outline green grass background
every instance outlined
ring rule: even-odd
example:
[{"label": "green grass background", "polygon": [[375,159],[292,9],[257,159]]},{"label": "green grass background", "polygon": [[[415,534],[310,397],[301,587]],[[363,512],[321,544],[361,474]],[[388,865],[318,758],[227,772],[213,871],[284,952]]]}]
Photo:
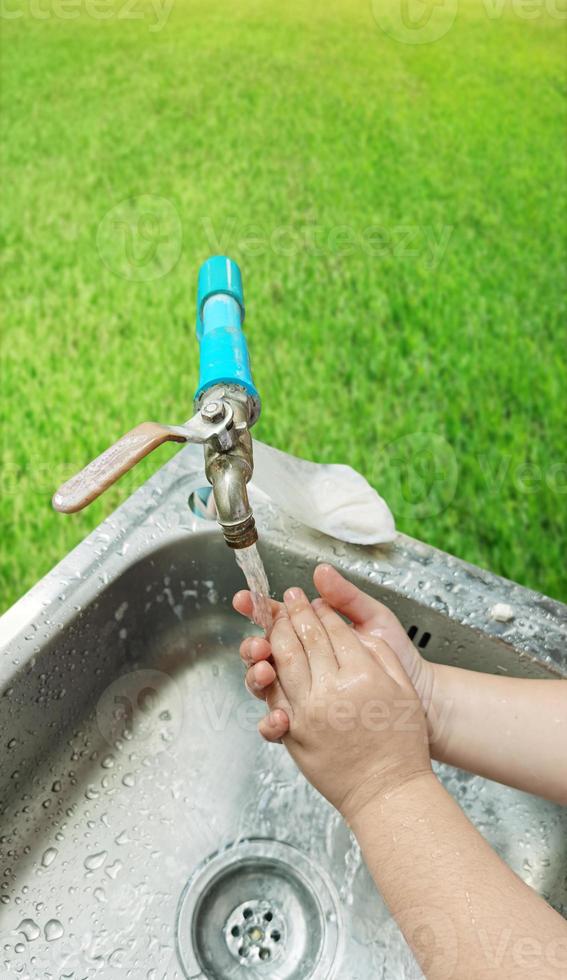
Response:
[{"label": "green grass background", "polygon": [[[401,530],[554,596],[566,599],[567,484],[565,416],[565,127],[564,20],[543,13],[528,21],[509,8],[492,17],[480,3],[462,0],[453,28],[437,43],[408,46],[381,32],[367,0],[240,0],[176,0],[164,28],[156,32],[150,6],[138,4],[142,19],[117,17],[124,4],[115,2],[108,18],[61,19],[45,0],[49,16],[41,20],[20,0],[22,15],[3,25],[3,159],[4,324],[2,338],[3,469],[1,595],[3,608],[12,603],[169,456],[166,448],[138,468],[85,513],[64,519],[49,508],[55,486],[140,419],[180,421],[189,416],[199,360],[194,332],[194,294],[198,264],[220,246],[242,263],[251,357],[264,408],[256,435],[284,450],[316,460],[348,463],[363,472],[391,504]],[[158,234],[156,277],[142,282],[130,278],[120,203],[142,194],[164,199],[164,223],[132,224],[133,269],[144,271],[144,250]],[[425,244],[429,235],[449,235],[447,248],[436,263]],[[364,246],[367,228],[382,228],[382,251]],[[400,249],[400,229],[410,226],[412,255]],[[180,247],[162,240],[177,233],[172,213],[182,232]],[[315,227],[315,248],[303,230]]]}]

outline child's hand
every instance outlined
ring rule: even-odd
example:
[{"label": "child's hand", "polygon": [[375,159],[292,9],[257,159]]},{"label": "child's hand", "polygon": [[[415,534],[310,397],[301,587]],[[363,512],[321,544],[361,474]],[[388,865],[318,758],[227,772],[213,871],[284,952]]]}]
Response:
[{"label": "child's hand", "polygon": [[[405,671],[422,702],[425,712],[429,709],[433,688],[433,666],[421,657],[397,618],[387,607],[358,589],[330,565],[322,564],[317,567],[314,574],[314,583],[322,598],[333,608],[349,619],[356,637],[372,652],[386,643],[395,654]],[[269,641],[258,636],[246,638],[240,646],[241,656],[247,668],[246,683],[248,690],[258,698],[265,699],[276,677],[272,661],[272,649]],[[284,713],[278,710],[275,714],[267,717],[262,723],[261,732],[267,740],[274,741],[281,739],[288,729],[288,720]],[[249,591],[241,591],[234,597],[234,606],[241,614],[251,617],[252,601]],[[275,618],[283,605],[275,601],[272,605]]]},{"label": "child's hand", "polygon": [[286,747],[309,781],[350,821],[372,799],[418,776],[431,773],[426,721],[419,698],[391,648],[379,636],[373,636],[372,651],[324,600],[318,599],[311,605],[301,589],[291,589],[286,592],[283,606],[279,607],[270,637],[272,664],[258,665],[274,673],[267,698],[271,713],[266,722],[277,727],[281,711],[289,720],[289,729],[284,737]]}]

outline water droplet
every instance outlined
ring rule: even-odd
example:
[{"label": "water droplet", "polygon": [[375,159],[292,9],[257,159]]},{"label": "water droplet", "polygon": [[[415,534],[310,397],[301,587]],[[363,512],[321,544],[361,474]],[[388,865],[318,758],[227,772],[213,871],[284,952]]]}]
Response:
[{"label": "water droplet", "polygon": [[42,866],[46,868],[50,866],[54,860],[58,853],[56,848],[51,847],[47,848],[42,857]]},{"label": "water droplet", "polygon": [[92,871],[96,870],[101,867],[104,863],[107,857],[107,851],[103,851],[97,853],[93,855],[89,855],[84,861],[84,866],[88,871]]},{"label": "water droplet", "polygon": [[109,966],[115,967],[119,969],[123,967],[123,961],[124,950],[121,948],[117,948],[111,952],[108,958],[108,962]]},{"label": "water droplet", "polygon": [[127,787],[131,787],[135,786],[136,782],[135,777],[132,773],[128,773],[123,776],[122,783]]},{"label": "water droplet", "polygon": [[108,866],[105,870],[106,874],[112,879],[115,880],[123,866],[121,861],[117,859],[112,865]]},{"label": "water droplet", "polygon": [[18,929],[25,937],[28,942],[31,942],[37,939],[40,935],[40,929],[33,919],[27,918],[20,922]]},{"label": "water droplet", "polygon": [[46,924],[44,928],[45,939],[50,942],[60,939],[64,934],[64,929],[60,921],[55,919],[51,919]]},{"label": "water droplet", "polygon": [[128,608],[128,602],[124,601],[116,610],[114,614],[116,621],[121,621],[125,613]]}]

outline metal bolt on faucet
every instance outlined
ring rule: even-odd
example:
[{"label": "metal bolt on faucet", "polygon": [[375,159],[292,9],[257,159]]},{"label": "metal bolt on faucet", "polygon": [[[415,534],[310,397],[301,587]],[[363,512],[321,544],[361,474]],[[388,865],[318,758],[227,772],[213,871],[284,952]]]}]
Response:
[{"label": "metal bolt on faucet", "polygon": [[250,429],[259,418],[261,407],[260,398],[252,380],[246,341],[242,328],[245,314],[241,273],[237,264],[225,256],[215,256],[204,263],[199,272],[197,307],[197,335],[200,345],[200,379],[194,402],[195,414],[182,425],[167,425],[155,422],[144,422],[132,429],[60,487],[53,497],[53,506],[58,512],[71,513],[86,507],[150,452],[167,441],[198,443],[204,445],[206,477],[212,486],[218,517],[227,544],[233,548],[245,548],[257,541],[257,531],[248,499],[247,486],[253,472],[253,455]]},{"label": "metal bolt on faucet", "polygon": [[213,423],[221,421],[225,416],[226,412],[226,408],[223,401],[211,401],[205,404],[201,410],[201,417],[206,420]]}]

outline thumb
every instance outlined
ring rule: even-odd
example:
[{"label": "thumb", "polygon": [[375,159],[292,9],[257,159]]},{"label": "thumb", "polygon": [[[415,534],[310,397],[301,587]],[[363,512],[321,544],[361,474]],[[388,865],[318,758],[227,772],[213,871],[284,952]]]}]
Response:
[{"label": "thumb", "polygon": [[380,604],[342,576],[335,568],[327,564],[319,564],[315,570],[314,575],[314,583],[319,593],[333,608],[349,618],[354,625],[363,626],[368,624],[377,617],[380,611]]}]

